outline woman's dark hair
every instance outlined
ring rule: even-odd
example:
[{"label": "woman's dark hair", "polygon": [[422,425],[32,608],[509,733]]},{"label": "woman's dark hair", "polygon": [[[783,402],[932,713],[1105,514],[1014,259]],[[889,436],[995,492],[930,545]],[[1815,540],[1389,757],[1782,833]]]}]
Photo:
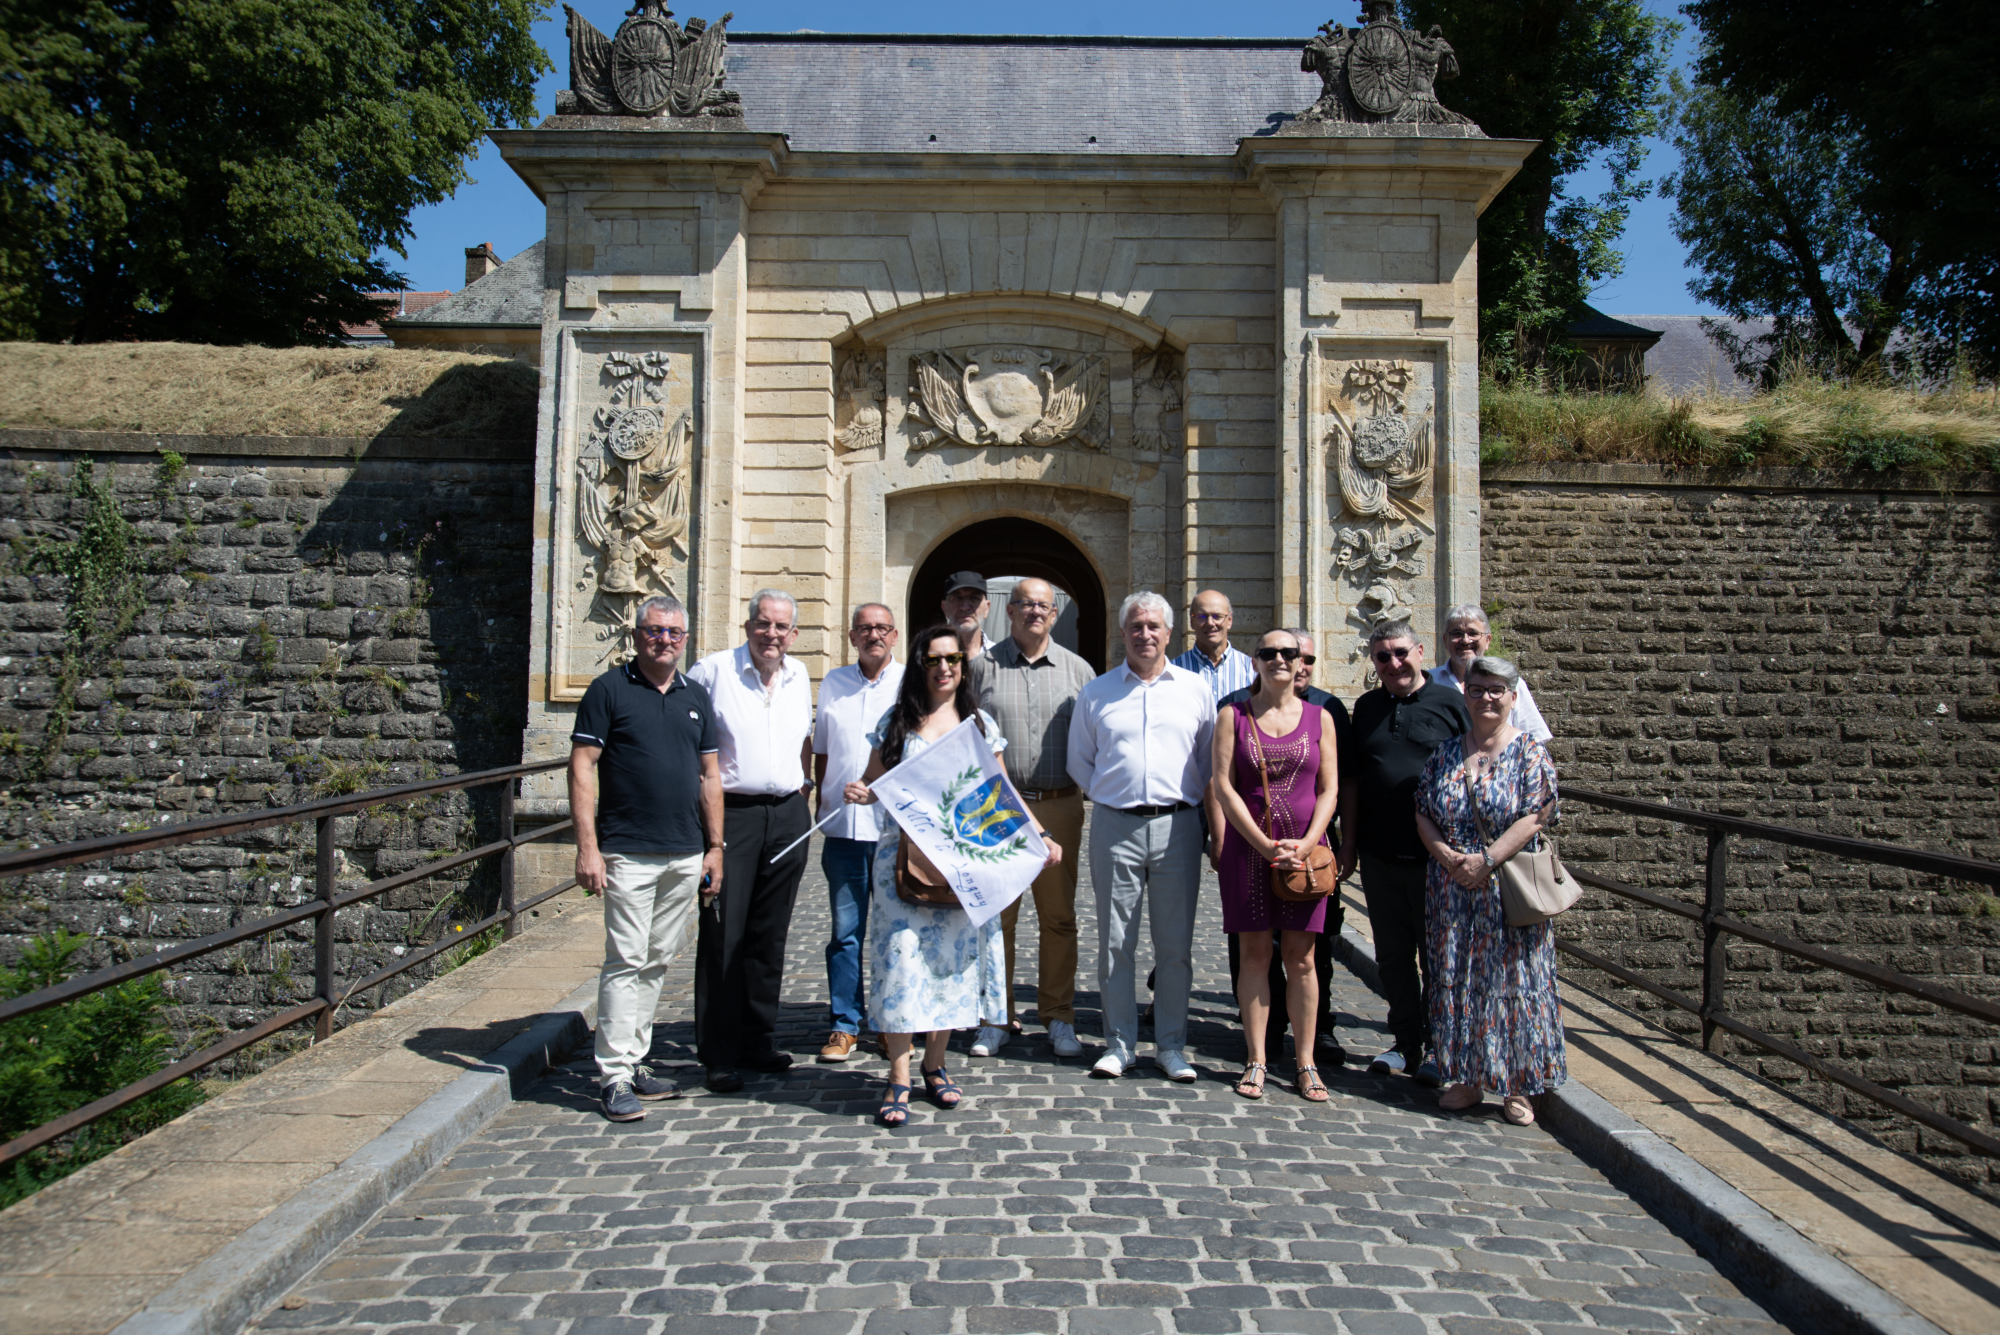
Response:
[{"label": "woman's dark hair", "polygon": [[[902,761],[906,736],[921,726],[928,712],[928,683],[923,659],[937,639],[950,638],[957,647],[957,633],[951,626],[940,624],[922,632],[911,640],[911,662],[907,665],[896,702],[892,710],[878,750],[884,766],[893,767]],[[961,665],[960,677],[953,703],[962,720],[976,717],[978,705],[965,665]]]}]

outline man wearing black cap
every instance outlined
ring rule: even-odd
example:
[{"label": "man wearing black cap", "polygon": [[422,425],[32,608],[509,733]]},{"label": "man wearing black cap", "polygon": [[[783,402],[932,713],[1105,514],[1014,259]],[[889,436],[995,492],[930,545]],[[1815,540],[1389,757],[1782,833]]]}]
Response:
[{"label": "man wearing black cap", "polygon": [[957,633],[963,650],[969,660],[986,652],[988,646],[983,633],[984,624],[990,608],[985,577],[977,572],[962,571],[951,575],[941,607],[945,619]]}]

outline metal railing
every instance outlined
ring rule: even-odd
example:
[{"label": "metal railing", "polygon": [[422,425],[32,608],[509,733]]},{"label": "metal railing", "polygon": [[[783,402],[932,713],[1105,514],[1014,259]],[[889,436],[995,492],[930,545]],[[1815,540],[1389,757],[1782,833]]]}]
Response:
[{"label": "metal railing", "polygon": [[[0,1022],[18,1018],[300,923],[314,920],[314,997],[1,1145],[0,1167],[291,1026],[313,1019],[316,1043],[331,1036],[336,1011],[352,998],[499,924],[511,940],[524,913],[576,885],[574,877],[521,903],[515,898],[514,853],[520,846],[570,830],[568,819],[520,836],[514,832],[514,798],[517,779],[565,767],[566,759],[500,768],[241,815],[222,816],[91,840],[22,850],[0,856],[0,879],[241,834],[305,820],[315,821],[315,896],[297,906],[0,1002]],[[338,912],[415,882],[494,856],[500,858],[498,910],[459,932],[410,953],[390,966],[343,986],[336,974],[335,922]],[[341,893],[336,883],[334,826],[336,818],[403,801],[499,784],[499,839]]]},{"label": "metal railing", "polygon": [[1817,946],[1754,925],[1728,912],[1726,885],[1731,837],[1812,850],[1851,860],[1894,867],[1964,882],[2000,887],[2000,863],[1797,829],[1565,786],[1562,798],[1626,814],[1706,831],[1704,900],[1699,906],[1601,876],[1566,861],[1564,866],[1579,882],[1695,922],[1702,928],[1701,999],[1657,983],[1589,949],[1558,937],[1555,946],[1567,955],[1701,1018],[1703,1050],[1714,1051],[1718,1032],[1732,1034],[1988,1156],[2000,1157],[2000,1138],[1919,1103],[1743,1022],[1728,1012],[1724,997],[1728,978],[1727,937],[1739,938],[1987,1022],[2000,1024],[2000,1003]]}]

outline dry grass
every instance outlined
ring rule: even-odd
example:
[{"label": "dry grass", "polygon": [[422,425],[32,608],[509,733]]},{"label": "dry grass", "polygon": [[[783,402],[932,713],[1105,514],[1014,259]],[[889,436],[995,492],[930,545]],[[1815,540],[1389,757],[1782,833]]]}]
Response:
[{"label": "dry grass", "polygon": [[539,374],[533,368],[510,360],[443,352],[391,349],[279,349],[162,343],[70,345],[0,342],[0,427],[186,434],[370,437],[383,435],[528,440],[534,433]]},{"label": "dry grass", "polygon": [[1992,388],[1930,392],[1878,385],[1798,379],[1747,398],[1703,394],[1673,399],[1651,395],[1549,392],[1483,383],[1481,405],[1483,462],[1641,462],[1678,465],[1802,467],[1845,470],[2000,471],[2000,392]]}]

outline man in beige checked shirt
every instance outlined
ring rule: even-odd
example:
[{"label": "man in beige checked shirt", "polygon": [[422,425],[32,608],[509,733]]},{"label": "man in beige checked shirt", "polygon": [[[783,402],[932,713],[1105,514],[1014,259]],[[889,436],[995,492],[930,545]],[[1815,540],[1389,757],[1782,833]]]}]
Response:
[{"label": "man in beige checked shirt", "polygon": [[[981,707],[996,719],[1009,744],[1000,758],[1035,819],[1065,850],[1081,848],[1085,798],[1066,770],[1071,714],[1079,691],[1097,675],[1083,659],[1051,641],[1057,610],[1054,589],[1041,579],[1023,579],[1015,585],[1007,605],[1011,634],[968,665]],[[1057,1056],[1079,1056],[1083,1050],[1073,1028],[1077,942],[1075,898],[1080,857],[1068,856],[1043,870],[1032,885],[1039,926],[1038,1018],[1046,1025],[1051,1045]],[[1017,919],[1022,905],[1018,899],[1002,913],[1008,976],[1008,1022],[1013,1025]],[[996,1025],[983,1025],[971,1050],[974,1056],[996,1055],[1011,1032]]]}]

